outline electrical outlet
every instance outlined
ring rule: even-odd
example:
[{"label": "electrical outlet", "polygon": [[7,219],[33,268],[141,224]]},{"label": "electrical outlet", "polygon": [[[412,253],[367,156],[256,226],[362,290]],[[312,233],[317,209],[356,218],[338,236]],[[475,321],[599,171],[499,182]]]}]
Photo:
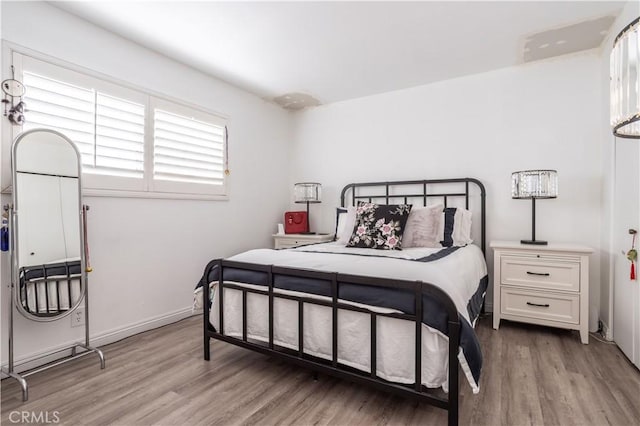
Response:
[{"label": "electrical outlet", "polygon": [[71,326],[73,327],[77,327],[84,326],[85,324],[85,313],[83,308],[77,308],[71,315]]}]

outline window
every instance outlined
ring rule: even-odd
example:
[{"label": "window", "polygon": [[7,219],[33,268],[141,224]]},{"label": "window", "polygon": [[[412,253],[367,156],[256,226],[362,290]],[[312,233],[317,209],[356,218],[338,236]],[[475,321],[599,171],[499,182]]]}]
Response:
[{"label": "window", "polygon": [[139,104],[100,93],[96,93],[95,134],[95,152],[93,162],[93,172],[104,174],[137,178],[142,178],[144,174],[144,145],[145,111],[144,105]]},{"label": "window", "polygon": [[175,191],[188,192],[193,189],[198,190],[208,186],[224,186],[225,177],[224,173],[225,123],[214,116],[185,108],[153,98],[153,173],[154,191]]},{"label": "window", "polygon": [[19,54],[14,52],[14,62],[17,71],[21,70],[26,91],[24,99],[27,106],[25,130],[44,127],[59,131],[69,137],[77,146],[82,158],[84,187],[92,189],[168,194],[226,195],[226,182],[224,158],[226,123],[223,118],[97,78]]},{"label": "window", "polygon": [[145,106],[95,91],[45,77],[28,71],[23,71],[23,81],[26,88],[25,101],[28,106],[27,120],[22,130],[44,127],[59,131],[69,137],[76,144],[81,154],[84,173],[100,174],[142,179],[144,172],[144,140]]}]

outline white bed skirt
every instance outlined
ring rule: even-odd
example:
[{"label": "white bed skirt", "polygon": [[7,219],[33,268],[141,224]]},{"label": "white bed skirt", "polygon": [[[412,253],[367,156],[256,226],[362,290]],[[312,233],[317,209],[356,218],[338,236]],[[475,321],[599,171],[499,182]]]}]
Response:
[{"label": "white bed skirt", "polygon": [[[377,376],[388,381],[405,384],[415,384],[415,322],[387,317],[377,317],[377,351],[376,358]],[[370,348],[371,320],[369,314],[338,309],[338,363],[370,373]],[[437,330],[422,324],[422,384],[430,388],[441,388],[448,392],[448,337]],[[304,353],[328,360],[332,360],[332,308],[304,303]],[[274,298],[274,344],[298,351],[298,301]],[[268,342],[268,297],[264,295],[247,293],[247,338]],[[242,339],[242,291],[225,288],[224,301],[224,335]],[[219,321],[218,285],[214,282],[211,286],[214,301],[210,314],[210,322],[218,331]],[[458,356],[462,369],[474,393],[479,392],[461,350]],[[400,312],[394,310],[355,303],[343,300],[339,302],[366,308],[373,311],[383,313]],[[302,296],[323,300],[332,301],[327,297],[276,289],[276,293]],[[262,286],[233,282],[237,285],[262,290],[266,289]],[[202,299],[199,288],[195,299],[195,307],[200,308]]]},{"label": "white bed skirt", "polygon": [[[80,278],[75,278],[69,279],[65,276],[56,277],[52,276],[48,282],[27,282],[26,286],[27,292],[27,302],[28,310],[35,313],[38,306],[37,313],[55,313],[68,310],[75,305],[82,296]],[[37,287],[37,305],[36,302],[36,285]],[[58,284],[53,280],[59,278]]]}]

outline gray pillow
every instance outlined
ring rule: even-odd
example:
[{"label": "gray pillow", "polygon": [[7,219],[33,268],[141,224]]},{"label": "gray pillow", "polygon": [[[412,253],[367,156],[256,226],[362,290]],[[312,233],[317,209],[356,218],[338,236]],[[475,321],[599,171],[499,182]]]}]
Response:
[{"label": "gray pillow", "polygon": [[442,204],[432,205],[432,206],[412,208],[407,221],[403,236],[402,243],[402,248],[419,247],[441,247],[440,243],[441,239],[439,234],[440,226],[440,221],[442,220],[444,207]]}]

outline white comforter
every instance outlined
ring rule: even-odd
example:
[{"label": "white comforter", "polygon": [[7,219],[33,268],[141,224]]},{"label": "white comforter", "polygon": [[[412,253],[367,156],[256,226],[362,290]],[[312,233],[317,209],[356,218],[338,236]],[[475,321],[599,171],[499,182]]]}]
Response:
[{"label": "white comforter", "polygon": [[[400,260],[423,258],[442,249],[416,248],[394,251],[348,248],[336,243],[325,243],[285,250],[256,249],[233,256],[229,260],[361,275],[414,281],[419,280],[437,285],[451,297],[461,315],[471,322],[467,312],[467,303],[477,289],[479,281],[488,273],[481,249],[474,245],[463,247],[443,258],[433,262],[419,262]],[[415,323],[392,318],[379,317],[377,325],[377,375],[387,380],[402,383],[414,383]],[[370,371],[370,316],[363,313],[339,310],[338,319],[338,358],[341,363],[365,371]],[[422,383],[428,387],[442,387],[448,390],[448,340],[446,335],[423,324]],[[331,329],[332,313],[329,307],[305,304],[304,353],[331,360]],[[274,303],[274,343],[296,350],[298,345],[297,302],[277,298]],[[268,341],[268,299],[263,295],[249,294],[247,298],[247,333],[250,338],[262,341]],[[242,299],[240,291],[225,288],[224,334],[242,338]],[[458,359],[475,394],[479,391],[461,350]],[[213,303],[209,321],[217,328],[219,323],[219,303]],[[370,310],[380,312],[394,312],[390,309],[368,306]],[[214,300],[217,290],[216,282],[211,284]],[[288,290],[275,290],[282,293],[299,294]],[[306,295],[310,297],[329,300],[324,296]],[[244,283],[248,287],[264,288]],[[360,306],[364,305],[343,301]]]}]

